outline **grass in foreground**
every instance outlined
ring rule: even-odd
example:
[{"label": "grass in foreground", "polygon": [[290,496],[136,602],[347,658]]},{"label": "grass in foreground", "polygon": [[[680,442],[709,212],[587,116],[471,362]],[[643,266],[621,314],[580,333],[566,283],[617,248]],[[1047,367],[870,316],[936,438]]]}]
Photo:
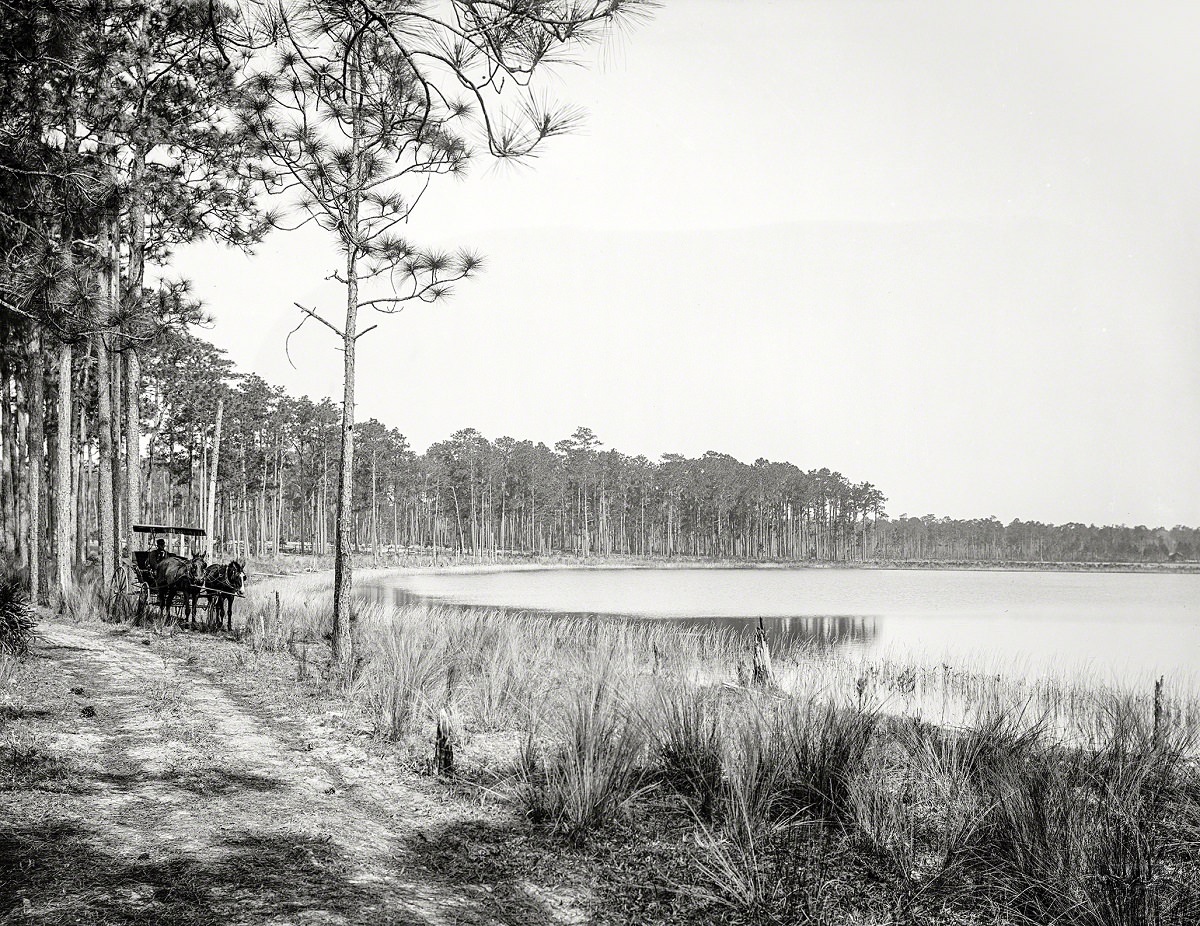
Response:
[{"label": "grass in foreground", "polygon": [[[766,690],[744,686],[749,656],[745,642],[726,633],[686,631],[649,622],[583,621],[442,608],[360,609],[356,615],[357,667],[343,694],[381,737],[428,756],[438,715],[454,717],[456,742],[506,743],[506,753],[489,756],[489,777],[465,764],[463,776],[522,809],[547,840],[561,834],[610,860],[611,891],[677,922],[978,923],[1179,926],[1200,921],[1200,793],[1195,697],[1167,694],[1156,713],[1150,692],[1135,694],[1074,682],[1062,685],[803,651],[776,653],[777,685]],[[249,656],[291,652],[301,676],[323,661],[329,606],[328,576],[301,575],[253,589],[239,614],[237,635]]]}]

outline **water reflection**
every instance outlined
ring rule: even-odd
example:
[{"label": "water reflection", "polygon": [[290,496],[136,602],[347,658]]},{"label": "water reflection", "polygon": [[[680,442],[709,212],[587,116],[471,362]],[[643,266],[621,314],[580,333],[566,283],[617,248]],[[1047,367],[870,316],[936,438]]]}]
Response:
[{"label": "water reflection", "polygon": [[[772,639],[785,644],[801,645],[822,650],[865,647],[875,640],[879,631],[879,618],[874,616],[806,615],[802,616],[762,617],[765,629]],[[759,623],[756,618],[704,617],[655,618],[684,627],[716,627],[751,636]]]},{"label": "water reflection", "polygon": [[[393,607],[449,605],[469,611],[535,614],[555,617],[648,620],[670,624],[689,630],[717,628],[749,637],[753,637],[759,618],[693,615],[685,617],[640,617],[600,612],[470,604],[447,598],[420,595],[401,587],[377,585],[363,585],[358,588],[359,599],[367,603]],[[869,646],[878,636],[881,619],[875,616],[817,615],[769,616],[761,619],[773,642],[784,647],[801,646],[824,651],[843,648],[861,648]]]}]

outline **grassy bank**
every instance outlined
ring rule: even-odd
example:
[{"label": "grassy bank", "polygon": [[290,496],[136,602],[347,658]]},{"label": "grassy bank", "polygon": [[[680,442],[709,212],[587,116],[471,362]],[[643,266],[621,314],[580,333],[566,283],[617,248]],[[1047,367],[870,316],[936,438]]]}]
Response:
[{"label": "grassy bank", "polygon": [[[774,653],[774,684],[753,687],[747,644],[737,635],[621,620],[583,621],[444,608],[371,608],[356,613],[357,670],[342,692],[359,723],[427,767],[439,721],[455,751],[456,780],[463,788],[522,809],[545,839],[597,846],[638,864],[639,876],[621,883],[665,920],[710,921],[1184,924],[1200,920],[1200,779],[1195,761],[1200,711],[1191,691],[1121,691],[1085,678],[1036,679],[797,650]],[[255,584],[242,608],[237,636],[252,653],[291,655],[299,676],[310,675],[327,660],[329,575],[311,574]]]}]

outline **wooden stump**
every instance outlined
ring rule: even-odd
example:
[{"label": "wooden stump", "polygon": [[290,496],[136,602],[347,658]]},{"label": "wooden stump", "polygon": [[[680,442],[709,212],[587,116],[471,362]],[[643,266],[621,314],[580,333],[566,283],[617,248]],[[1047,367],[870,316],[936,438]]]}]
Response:
[{"label": "wooden stump", "polygon": [[1161,749],[1165,732],[1163,725],[1164,716],[1163,697],[1163,689],[1164,677],[1160,676],[1155,682],[1153,706],[1153,745],[1155,749]]},{"label": "wooden stump", "polygon": [[774,683],[771,655],[767,642],[767,636],[763,620],[760,615],[756,631],[752,657],[752,683],[757,686],[768,686]]},{"label": "wooden stump", "polygon": [[448,776],[454,774],[454,740],[452,720],[448,709],[444,708],[439,712],[435,732],[434,757],[434,769],[436,774],[440,776]]}]

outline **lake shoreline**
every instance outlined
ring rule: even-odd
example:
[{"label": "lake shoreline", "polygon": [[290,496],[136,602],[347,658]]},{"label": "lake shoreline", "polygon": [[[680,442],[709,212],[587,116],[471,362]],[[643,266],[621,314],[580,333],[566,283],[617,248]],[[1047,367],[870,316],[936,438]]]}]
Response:
[{"label": "lake shoreline", "polygon": [[[858,562],[765,560],[761,561],[697,558],[693,559],[613,556],[566,558],[516,558],[505,556],[490,560],[456,557],[423,565],[416,564],[385,566],[355,565],[355,572],[410,574],[459,573],[463,574],[555,570],[693,569],[734,570],[830,570],[1029,572],[1144,574],[1200,574],[1200,562],[1171,563],[1069,562],[974,561],[915,561],[889,560]],[[419,555],[408,554],[406,558],[419,559]]]}]

